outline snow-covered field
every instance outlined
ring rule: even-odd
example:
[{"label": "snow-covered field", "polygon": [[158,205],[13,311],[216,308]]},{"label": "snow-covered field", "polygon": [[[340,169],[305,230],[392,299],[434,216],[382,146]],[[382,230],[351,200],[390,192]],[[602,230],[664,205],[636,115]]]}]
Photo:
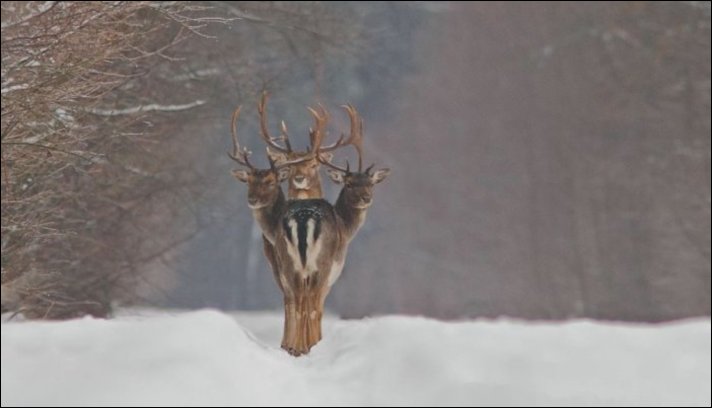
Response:
[{"label": "snow-covered field", "polygon": [[699,319],[660,325],[607,324],[585,321],[551,324],[507,320],[452,322],[397,316],[351,321],[329,319],[325,322],[324,339],[307,357],[294,358],[279,350],[282,321],[277,314],[226,314],[207,310],[195,312],[129,312],[113,320],[84,319],[65,322],[11,322],[2,324],[2,405],[445,405],[485,406],[490,405],[710,405],[710,319]]}]

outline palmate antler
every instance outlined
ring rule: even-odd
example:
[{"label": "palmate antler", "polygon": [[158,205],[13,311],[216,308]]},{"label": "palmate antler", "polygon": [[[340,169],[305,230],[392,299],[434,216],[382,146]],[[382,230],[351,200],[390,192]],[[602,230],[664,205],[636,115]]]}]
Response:
[{"label": "palmate antler", "polygon": [[[346,170],[336,167],[322,157],[320,153],[327,153],[348,145],[354,146],[358,154],[358,171],[362,170],[362,135],[363,121],[354,107],[350,104],[341,106],[348,112],[350,120],[350,133],[347,138],[343,133],[336,142],[327,146],[322,146],[326,133],[326,128],[329,118],[329,113],[320,103],[317,109],[307,107],[315,122],[314,127],[309,129],[310,145],[308,150],[302,153],[302,157],[306,160],[312,159],[317,155],[320,162],[342,171]],[[263,92],[258,108],[260,118],[261,138],[271,149],[284,154],[293,153],[285,122],[281,121],[281,136],[276,138],[271,136],[267,128],[266,109],[266,104],[269,96],[267,92]],[[278,145],[277,140],[284,140],[284,146]]]},{"label": "palmate antler", "polygon": [[[261,100],[258,106],[258,112],[260,117],[261,137],[266,144],[275,150],[282,153],[291,153],[292,151],[291,145],[286,130],[286,126],[283,121],[281,126],[282,132],[282,136],[279,138],[274,138],[270,136],[267,128],[266,111],[266,104],[269,96],[267,92],[263,92]],[[275,140],[284,140],[285,146],[283,147],[276,143]]]},{"label": "palmate antler", "polygon": [[[241,110],[241,106],[238,106],[233,113],[231,123],[231,132],[233,144],[233,151],[228,153],[228,155],[231,159],[244,166],[252,170],[256,169],[249,161],[249,156],[253,153],[245,147],[240,147],[237,135],[237,123]],[[270,167],[275,170],[278,170],[287,166],[303,162],[312,158],[308,156],[306,157],[300,157],[282,162],[277,166],[270,158]],[[263,103],[265,100],[264,95],[263,97]],[[263,107],[262,102],[259,106]]]},{"label": "palmate antler", "polygon": [[230,158],[238,163],[251,169],[255,169],[249,161],[249,157],[252,153],[246,148],[240,148],[240,146],[237,137],[237,128],[236,124],[240,114],[241,106],[238,106],[233,113],[231,123],[231,130],[233,145],[233,149],[232,153],[228,153]]},{"label": "palmate antler", "polygon": [[[320,154],[321,153],[331,151],[343,146],[352,145],[357,150],[358,158],[358,172],[361,172],[362,168],[362,154],[363,132],[363,121],[355,108],[351,104],[343,105],[342,106],[348,113],[350,120],[350,132],[349,137],[345,139],[345,136],[342,134],[338,141],[332,145],[322,148],[318,148],[318,159],[321,163],[341,172],[350,173],[348,161],[347,162],[346,168],[339,167],[324,159]],[[373,166],[372,164],[366,171],[367,173]]]}]

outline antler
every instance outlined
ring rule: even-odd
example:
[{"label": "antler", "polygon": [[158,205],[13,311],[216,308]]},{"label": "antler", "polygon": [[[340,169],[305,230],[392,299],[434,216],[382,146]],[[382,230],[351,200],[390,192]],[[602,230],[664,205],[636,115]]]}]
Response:
[{"label": "antler", "polygon": [[[238,106],[234,112],[233,112],[231,124],[231,130],[233,145],[233,151],[228,153],[229,157],[240,164],[254,170],[255,168],[249,161],[249,156],[253,153],[244,147],[240,147],[237,136],[237,128],[236,124],[240,114],[241,106]],[[306,161],[311,159],[312,155],[307,155],[307,156],[285,161],[277,165],[276,165],[268,155],[271,169],[278,170],[284,167]],[[286,127],[282,123],[282,131],[286,136]]]},{"label": "antler", "polygon": [[325,135],[325,128],[329,118],[329,115],[327,111],[323,106],[324,105],[318,104],[320,113],[310,107],[306,107],[310,112],[314,118],[315,122],[315,128],[310,128],[309,133],[311,146],[310,147],[310,152],[316,154],[317,150],[321,150],[320,146],[322,142]]},{"label": "antler", "polygon": [[335,165],[327,160],[322,159],[322,157],[318,155],[318,161],[325,165],[326,165],[336,170],[347,174],[350,173],[348,159],[346,162],[346,168],[343,168]]},{"label": "antler", "polygon": [[252,154],[247,148],[240,148],[239,143],[237,137],[237,129],[236,124],[241,110],[241,106],[238,106],[233,113],[232,117],[231,126],[231,130],[233,145],[233,153],[228,152],[229,157],[240,164],[254,170],[254,168],[247,158]]},{"label": "antler", "polygon": [[[266,105],[268,98],[268,92],[263,92],[261,100],[258,106],[258,110],[260,118],[261,136],[267,145],[276,150],[283,153],[291,153],[292,149],[286,131],[286,127],[282,121],[282,136],[279,138],[272,138],[269,134],[266,121],[265,112]],[[285,148],[279,145],[274,141],[282,139],[285,143]]]},{"label": "antler", "polygon": [[[358,156],[358,171],[361,172],[362,166],[363,121],[356,110],[351,104],[343,105],[342,106],[348,113],[350,120],[350,134],[348,138],[344,139],[345,136],[342,134],[338,141],[329,146],[317,148],[319,153],[331,151],[343,146],[352,145],[357,150]],[[322,160],[319,154],[319,161],[337,170],[348,172],[348,161],[346,169],[341,168],[332,164],[325,160]]]},{"label": "antler", "polygon": [[279,165],[275,165],[274,161],[268,156],[269,161],[270,163],[270,167],[275,170],[278,170],[285,167],[295,164],[307,161],[312,159],[312,155],[308,155],[300,157],[290,160],[282,161]]}]

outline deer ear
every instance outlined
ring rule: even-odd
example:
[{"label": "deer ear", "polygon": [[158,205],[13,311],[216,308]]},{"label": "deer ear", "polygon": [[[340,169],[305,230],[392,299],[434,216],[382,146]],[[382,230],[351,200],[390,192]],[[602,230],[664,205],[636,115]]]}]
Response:
[{"label": "deer ear", "polygon": [[333,181],[338,184],[342,184],[344,181],[344,176],[343,172],[332,169],[326,169],[327,173],[331,179]]},{"label": "deer ear", "polygon": [[371,180],[373,184],[377,184],[384,180],[390,173],[390,169],[386,168],[384,169],[380,169],[374,172],[371,176]]},{"label": "deer ear", "polygon": [[281,163],[287,160],[287,158],[286,154],[272,150],[270,147],[266,147],[267,154],[271,160],[277,164]]},{"label": "deer ear", "polygon": [[249,178],[249,172],[245,170],[233,170],[232,173],[235,178],[242,182],[248,182]]},{"label": "deer ear", "polygon": [[281,182],[289,178],[290,174],[290,168],[288,167],[283,168],[279,169],[278,174],[278,181]]}]

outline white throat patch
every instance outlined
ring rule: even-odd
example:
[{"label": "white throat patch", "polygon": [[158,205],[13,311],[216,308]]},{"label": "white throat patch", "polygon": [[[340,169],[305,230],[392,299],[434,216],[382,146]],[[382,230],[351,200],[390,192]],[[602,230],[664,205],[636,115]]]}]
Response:
[{"label": "white throat patch", "polygon": [[297,182],[296,180],[292,180],[292,182],[293,186],[297,189],[307,189],[308,187],[308,181],[306,178],[301,181],[302,182]]}]

